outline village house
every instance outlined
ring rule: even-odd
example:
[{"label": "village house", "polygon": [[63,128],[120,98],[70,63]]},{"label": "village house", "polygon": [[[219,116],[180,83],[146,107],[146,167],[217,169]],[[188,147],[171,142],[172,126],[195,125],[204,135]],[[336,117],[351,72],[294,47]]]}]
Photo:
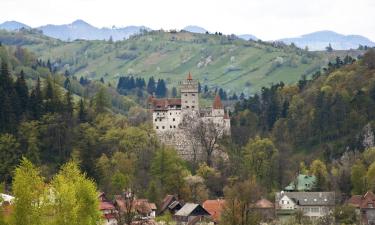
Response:
[{"label": "village house", "polygon": [[[146,199],[132,199],[128,205],[122,195],[115,195],[115,200],[114,204],[117,209],[123,212],[127,212],[128,210],[135,213],[136,214],[135,219],[136,217],[136,221],[146,221],[153,220],[156,216],[156,212],[157,208],[155,203],[151,203]],[[132,208],[127,208],[127,207],[131,207]]]},{"label": "village house", "polygon": [[177,223],[177,224],[182,225],[189,225],[198,224],[202,222],[208,222],[212,221],[210,213],[205,210],[201,205],[193,203],[187,203],[178,211],[177,211],[173,217]]},{"label": "village house", "polygon": [[210,214],[212,219],[215,224],[219,224],[220,223],[221,215],[225,205],[225,200],[223,199],[217,199],[215,200],[206,200],[202,205],[205,210]]},{"label": "village house", "polygon": [[357,212],[361,219],[362,223],[367,225],[371,225],[375,224],[375,196],[372,191],[368,191],[367,193],[362,196],[363,195],[354,195],[346,202],[350,205],[356,208]]},{"label": "village house", "polygon": [[168,212],[172,215],[174,215],[177,211],[181,209],[183,205],[178,199],[176,196],[172,195],[167,195],[163,200],[159,211],[158,214],[158,215],[162,215],[167,212]]},{"label": "village house", "polygon": [[327,215],[331,212],[335,205],[335,192],[286,192],[282,191],[276,194],[275,199],[275,205],[276,213],[280,220],[284,220],[292,215],[298,210],[303,211],[304,215],[312,219],[316,219],[323,216]]},{"label": "village house", "polygon": [[192,159],[195,155],[194,144],[192,138],[187,136],[187,132],[186,128],[182,126],[183,119],[189,117],[194,118],[191,123],[201,120],[207,123],[212,122],[217,128],[222,130],[222,135],[230,135],[230,118],[223,105],[219,96],[217,95],[214,100],[212,107],[204,108],[200,106],[199,101],[198,81],[193,79],[191,73],[189,73],[186,79],[180,82],[180,88],[181,98],[167,98],[159,99],[152,96],[148,99],[148,107],[152,114],[153,127],[159,138],[164,144],[172,146],[176,148],[179,155],[186,160]]},{"label": "village house", "polygon": [[104,225],[117,225],[116,214],[117,213],[115,207],[113,203],[107,199],[105,193],[103,192],[102,191],[99,195],[99,208],[102,214],[102,215],[104,222],[105,220]]}]

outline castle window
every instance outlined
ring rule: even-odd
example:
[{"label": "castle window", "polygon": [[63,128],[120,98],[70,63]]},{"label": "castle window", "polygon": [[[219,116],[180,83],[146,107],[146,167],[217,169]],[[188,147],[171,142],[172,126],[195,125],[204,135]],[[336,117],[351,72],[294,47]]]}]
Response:
[{"label": "castle window", "polygon": [[173,121],[175,121],[175,118],[173,118]]},{"label": "castle window", "polygon": [[170,127],[171,128],[172,128],[171,124]]},{"label": "castle window", "polygon": [[192,108],[195,108],[195,106],[192,106]]},{"label": "castle window", "polygon": [[162,129],[165,129],[165,126],[162,126]]},{"label": "castle window", "polygon": [[156,125],[156,129],[159,129],[158,125],[157,127]]},{"label": "castle window", "polygon": [[155,119],[155,123],[157,120],[158,119]]},{"label": "castle window", "polygon": [[175,124],[173,127],[176,128]]},{"label": "castle window", "polygon": [[159,115],[159,112],[156,114]]},{"label": "castle window", "polygon": [[169,114],[172,115],[172,113]]},{"label": "castle window", "polygon": [[186,108],[189,108],[189,106],[186,106]]},{"label": "castle window", "polygon": [[159,121],[161,122],[162,120],[160,117]]}]

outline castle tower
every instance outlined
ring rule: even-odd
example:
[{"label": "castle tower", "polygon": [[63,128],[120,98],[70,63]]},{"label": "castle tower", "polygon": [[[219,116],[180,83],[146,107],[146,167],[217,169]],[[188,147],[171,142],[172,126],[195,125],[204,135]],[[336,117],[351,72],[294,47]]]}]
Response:
[{"label": "castle tower", "polygon": [[180,82],[181,102],[182,110],[186,110],[199,111],[199,104],[198,87],[198,83],[195,79],[194,81],[190,72],[189,73],[185,81]]},{"label": "castle tower", "polygon": [[220,97],[217,93],[216,95],[213,103],[212,110],[212,114],[213,116],[217,116],[224,117],[225,111],[224,113],[224,108]]}]

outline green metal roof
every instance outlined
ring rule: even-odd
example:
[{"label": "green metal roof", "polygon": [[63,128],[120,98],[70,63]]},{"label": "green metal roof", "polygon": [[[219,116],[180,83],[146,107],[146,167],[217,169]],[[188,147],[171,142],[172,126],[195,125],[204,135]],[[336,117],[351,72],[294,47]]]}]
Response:
[{"label": "green metal roof", "polygon": [[307,175],[299,174],[288,186],[283,189],[286,191],[310,191],[315,187],[316,181],[316,177],[312,175]]}]

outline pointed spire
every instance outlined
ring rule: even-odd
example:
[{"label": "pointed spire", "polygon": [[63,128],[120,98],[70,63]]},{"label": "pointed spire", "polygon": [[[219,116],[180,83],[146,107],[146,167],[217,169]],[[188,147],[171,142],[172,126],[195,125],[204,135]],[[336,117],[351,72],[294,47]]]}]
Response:
[{"label": "pointed spire", "polygon": [[187,77],[187,80],[193,80],[190,70],[189,73]]},{"label": "pointed spire", "polygon": [[213,104],[213,109],[223,109],[223,104],[222,104],[220,96],[217,94],[216,94]]}]

